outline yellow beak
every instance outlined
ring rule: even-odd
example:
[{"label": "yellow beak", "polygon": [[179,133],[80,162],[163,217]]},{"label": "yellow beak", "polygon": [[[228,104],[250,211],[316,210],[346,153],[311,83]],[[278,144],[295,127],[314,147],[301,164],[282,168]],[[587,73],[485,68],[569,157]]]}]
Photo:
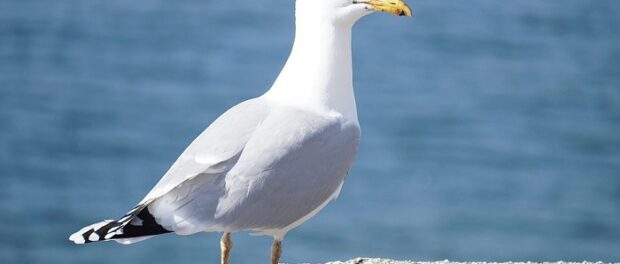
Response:
[{"label": "yellow beak", "polygon": [[363,2],[369,5],[376,11],[387,12],[399,16],[412,16],[412,12],[410,8],[401,0],[363,0],[358,2]]}]

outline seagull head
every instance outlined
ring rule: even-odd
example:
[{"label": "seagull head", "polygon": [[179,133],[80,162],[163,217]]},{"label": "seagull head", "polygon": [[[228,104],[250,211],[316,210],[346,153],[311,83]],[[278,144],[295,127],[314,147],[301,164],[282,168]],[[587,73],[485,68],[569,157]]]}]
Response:
[{"label": "seagull head", "polygon": [[296,7],[296,13],[297,21],[304,21],[310,23],[330,22],[334,24],[342,23],[351,25],[364,16],[376,12],[384,12],[399,16],[412,16],[411,10],[403,0],[297,0]]}]

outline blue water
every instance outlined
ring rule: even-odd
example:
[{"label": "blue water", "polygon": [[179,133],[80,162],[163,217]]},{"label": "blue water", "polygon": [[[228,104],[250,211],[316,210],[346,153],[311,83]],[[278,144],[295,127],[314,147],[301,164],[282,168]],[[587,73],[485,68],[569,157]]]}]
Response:
[{"label": "blue water", "polygon": [[[363,135],[359,155],[339,199],[302,226],[289,233],[284,244],[283,262],[319,262],[365,256],[423,260],[589,260],[620,261],[620,2],[615,0],[527,0],[511,1],[489,0],[452,1],[442,0],[409,0],[415,14],[413,20],[378,14],[361,20],[354,30],[354,76]],[[120,216],[140,200],[192,139],[223,111],[242,100],[261,94],[273,82],[288,54],[293,36],[293,1],[119,0],[7,0],[0,2],[0,258],[0,263],[217,263],[219,257],[219,234],[199,234],[188,237],[167,235],[129,246],[105,242],[76,247],[67,240],[69,234],[88,223]],[[236,234],[232,263],[266,263],[269,256],[270,238]]]}]

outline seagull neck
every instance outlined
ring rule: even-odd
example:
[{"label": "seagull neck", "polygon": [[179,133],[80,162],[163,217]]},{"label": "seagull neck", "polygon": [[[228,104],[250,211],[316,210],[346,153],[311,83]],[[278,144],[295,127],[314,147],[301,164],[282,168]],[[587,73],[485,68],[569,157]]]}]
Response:
[{"label": "seagull neck", "polygon": [[352,121],[358,122],[352,80],[351,41],[351,25],[340,25],[309,23],[301,23],[297,22],[296,29],[296,35],[291,53],[285,65],[277,79],[266,95],[271,98],[280,102],[318,111],[336,111]]}]

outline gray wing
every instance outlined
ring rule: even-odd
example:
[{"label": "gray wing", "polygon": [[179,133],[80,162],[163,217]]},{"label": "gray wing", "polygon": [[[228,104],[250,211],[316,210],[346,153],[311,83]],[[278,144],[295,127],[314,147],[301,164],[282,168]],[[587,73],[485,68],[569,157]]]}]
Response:
[{"label": "gray wing", "polygon": [[330,200],[339,189],[355,157],[360,138],[360,131],[357,123],[348,122],[340,117],[327,117],[305,112],[288,110],[268,116],[260,127],[253,134],[237,164],[230,172],[226,179],[227,195],[219,204],[216,213],[216,218],[223,223],[228,223],[230,228],[239,230],[248,229],[269,235],[269,230],[284,230],[284,232],[307,219],[310,214]]},{"label": "gray wing", "polygon": [[241,103],[228,110],[218,118],[190,144],[150,192],[145,197],[140,204],[147,203],[167,193],[184,182],[199,175],[224,173],[232,167],[255,129],[265,117],[270,109],[260,98],[254,98]]},{"label": "gray wing", "polygon": [[247,143],[229,171],[214,177],[197,177],[186,185],[176,189],[157,200],[150,207],[158,222],[167,228],[181,234],[189,234],[201,231],[232,231],[250,229],[259,232],[270,229],[283,229],[306,216],[329,200],[339,188],[355,156],[360,134],[357,124],[344,122],[340,117],[323,116],[285,107],[276,107],[270,111],[258,127],[253,132]]}]

